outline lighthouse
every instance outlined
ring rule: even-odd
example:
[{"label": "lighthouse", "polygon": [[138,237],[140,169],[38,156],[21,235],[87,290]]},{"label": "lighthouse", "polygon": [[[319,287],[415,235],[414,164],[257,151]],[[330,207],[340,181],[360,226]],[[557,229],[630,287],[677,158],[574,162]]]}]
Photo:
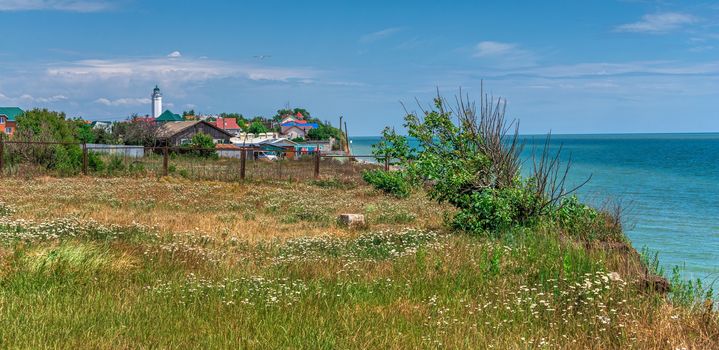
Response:
[{"label": "lighthouse", "polygon": [[162,111],[162,95],[158,86],[156,84],[156,86],[153,91],[152,96],[152,118],[156,118],[161,115]]}]

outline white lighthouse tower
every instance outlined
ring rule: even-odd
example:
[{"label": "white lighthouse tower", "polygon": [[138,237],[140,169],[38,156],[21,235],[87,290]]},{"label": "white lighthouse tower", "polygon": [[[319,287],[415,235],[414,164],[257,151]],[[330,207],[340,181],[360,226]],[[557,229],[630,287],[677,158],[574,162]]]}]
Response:
[{"label": "white lighthouse tower", "polygon": [[152,117],[155,118],[159,117],[162,113],[162,95],[158,86],[156,84],[156,86],[153,91],[152,96]]}]

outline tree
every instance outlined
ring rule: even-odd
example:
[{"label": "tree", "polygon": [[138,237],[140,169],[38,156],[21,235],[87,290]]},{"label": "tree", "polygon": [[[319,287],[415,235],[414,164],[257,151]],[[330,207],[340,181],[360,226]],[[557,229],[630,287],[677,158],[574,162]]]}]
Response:
[{"label": "tree", "polygon": [[194,134],[188,146],[187,147],[192,149],[189,153],[202,157],[209,158],[213,158],[218,156],[215,148],[216,147],[212,136],[202,132]]},{"label": "tree", "polygon": [[379,159],[385,160],[383,159],[388,156],[390,160],[398,160],[400,163],[405,164],[410,160],[414,159],[417,150],[411,147],[407,138],[401,135],[397,134],[394,128],[385,127],[385,128],[382,132],[382,139],[376,144],[372,145],[372,153]]},{"label": "tree", "polygon": [[158,125],[152,121],[142,118],[133,115],[128,121],[118,122],[113,124],[112,133],[117,142],[126,145],[138,145],[150,147],[155,145]]},{"label": "tree", "polygon": [[34,109],[25,112],[21,115],[17,117],[17,132],[35,141],[58,142],[77,142],[78,126],[81,124],[76,120],[67,120],[65,114],[61,112],[50,111],[46,109]]},{"label": "tree", "polygon": [[96,143],[96,134],[91,125],[87,123],[82,120],[75,120],[71,122],[76,124],[75,129],[75,135],[79,142],[88,143]]},{"label": "tree", "polygon": [[183,111],[182,116],[184,117],[191,116],[195,116],[196,114],[194,109],[190,109],[189,111]]},{"label": "tree", "polygon": [[17,129],[13,140],[58,143],[70,143],[66,144],[45,145],[41,144],[12,144],[8,146],[9,161],[14,162],[26,161],[44,166],[57,171],[62,175],[69,175],[79,172],[82,154],[80,146],[74,143],[92,141],[93,137],[88,125],[80,119],[67,120],[64,113],[52,111],[45,109],[32,109],[17,117]]},{"label": "tree", "polygon": [[268,132],[268,130],[266,126],[261,122],[256,120],[252,122],[250,126],[248,127],[247,132],[256,135]]},{"label": "tree", "polygon": [[272,119],[278,122],[282,120],[286,116],[297,116],[297,113],[300,113],[304,119],[309,121],[311,118],[310,112],[303,108],[295,108],[293,109],[287,108],[283,109],[279,109]]},{"label": "tree", "polygon": [[307,134],[307,138],[310,140],[329,140],[330,138],[339,139],[341,138],[341,131],[338,129],[333,127],[328,123],[323,123],[318,121],[317,123],[318,127],[310,129]]}]

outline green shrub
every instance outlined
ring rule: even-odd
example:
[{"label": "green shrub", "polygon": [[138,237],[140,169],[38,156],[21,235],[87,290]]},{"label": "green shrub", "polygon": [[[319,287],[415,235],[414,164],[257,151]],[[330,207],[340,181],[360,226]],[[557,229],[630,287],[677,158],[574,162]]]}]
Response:
[{"label": "green shrub", "polygon": [[519,185],[517,188],[489,189],[479,192],[474,192],[459,198],[456,203],[460,210],[451,221],[452,227],[467,233],[499,236],[500,234],[517,226],[531,224],[537,220],[537,216],[533,215],[539,202],[531,192]]},{"label": "green shrub", "polygon": [[112,173],[125,170],[125,165],[124,160],[122,156],[115,155],[111,155],[110,158],[109,162],[106,169],[108,173]]},{"label": "green shrub", "polygon": [[93,171],[99,172],[105,170],[105,165],[103,160],[101,159],[99,154],[95,152],[88,152],[88,168]]},{"label": "green shrub", "polygon": [[405,198],[409,196],[411,192],[411,185],[402,172],[394,171],[387,171],[377,169],[373,170],[368,170],[363,172],[362,176],[365,181],[374,187],[388,194],[390,194],[398,198]]},{"label": "green shrub", "polygon": [[140,162],[136,161],[132,163],[131,163],[128,169],[130,173],[143,174],[146,172],[145,169],[144,164]]},{"label": "green shrub", "polygon": [[583,203],[575,196],[571,196],[562,199],[560,205],[550,209],[549,217],[561,228],[563,234],[579,240],[587,241],[591,241],[595,240],[609,242],[609,241],[620,242],[625,240],[618,212],[614,213],[606,211],[601,211]]},{"label": "green shrub", "polygon": [[53,148],[52,159],[48,167],[48,168],[56,170],[60,176],[70,176],[78,174],[82,168],[82,151],[78,145],[66,146],[58,145]]}]

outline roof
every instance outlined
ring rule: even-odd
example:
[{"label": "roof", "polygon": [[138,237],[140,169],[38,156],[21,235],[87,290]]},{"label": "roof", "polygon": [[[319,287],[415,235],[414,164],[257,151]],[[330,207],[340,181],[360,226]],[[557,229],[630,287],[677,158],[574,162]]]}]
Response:
[{"label": "roof", "polygon": [[223,129],[241,129],[237,122],[236,118],[224,118],[220,117],[216,119],[217,120],[211,124],[213,124],[217,127]]},{"label": "roof", "polygon": [[223,150],[237,150],[241,149],[240,147],[232,144],[216,144],[215,147],[216,149]]},{"label": "roof", "polygon": [[166,110],[166,111],[156,118],[155,120],[159,122],[182,121],[184,121],[183,117],[177,114],[172,113],[170,110]]},{"label": "roof", "polygon": [[220,131],[228,136],[232,136],[231,134],[222,129],[216,127],[216,126],[204,121],[176,121],[172,122],[168,122],[162,123],[159,127],[157,131],[157,139],[166,139],[171,137],[183,131],[184,130],[197,124],[205,124]]},{"label": "roof", "polygon": [[7,119],[12,121],[16,119],[15,118],[23,113],[23,110],[17,107],[0,107],[0,115],[3,115],[7,117]]},{"label": "roof", "polygon": [[280,147],[288,147],[295,146],[297,143],[290,140],[286,138],[280,138],[276,139],[270,139],[263,141],[259,142],[260,145],[270,145]]},{"label": "roof", "polygon": [[300,123],[296,121],[290,121],[292,122],[287,122],[280,125],[283,127],[292,127],[294,126],[302,128],[318,128],[318,124],[316,123]]},{"label": "roof", "polygon": [[266,136],[247,138],[237,137],[231,138],[231,142],[236,145],[244,147],[258,147],[264,145],[272,145],[282,147],[289,147],[295,145],[296,143],[286,138],[278,138],[274,136],[269,137]]},{"label": "roof", "polygon": [[155,118],[148,116],[140,117],[139,115],[138,117],[134,117],[129,120],[132,122],[144,122],[152,124],[156,123],[155,122]]}]

